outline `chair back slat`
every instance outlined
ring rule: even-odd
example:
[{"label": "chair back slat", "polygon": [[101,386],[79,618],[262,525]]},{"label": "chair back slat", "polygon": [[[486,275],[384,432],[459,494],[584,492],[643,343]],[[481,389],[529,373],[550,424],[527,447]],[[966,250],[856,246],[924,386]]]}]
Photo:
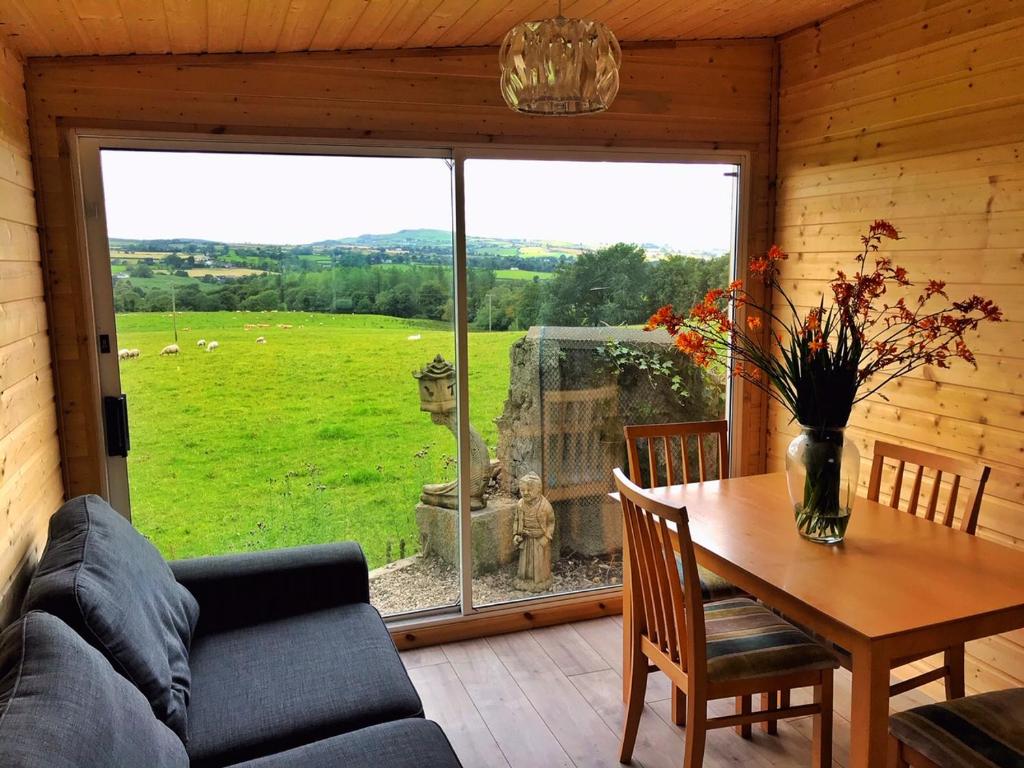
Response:
[{"label": "chair back slat", "polygon": [[948,527],[952,527],[955,518],[956,504],[960,486],[960,475],[954,475],[951,486],[951,490],[947,502],[943,524]]},{"label": "chair back slat", "polygon": [[926,509],[925,516],[929,521],[934,521],[936,516],[942,481],[943,474],[941,470],[937,470],[936,475],[933,481],[932,489]]},{"label": "chair back slat", "polygon": [[656,484],[657,478],[657,458],[656,445],[653,440],[647,440],[647,449],[650,475],[650,479],[652,483]]},{"label": "chair back slat", "polygon": [[[613,474],[620,498],[631,556],[630,596],[632,603],[631,620],[639,634],[657,646],[683,669],[706,669],[706,655],[703,604],[700,588],[687,589],[685,585],[700,585],[685,507],[671,506],[651,497],[648,492],[628,480],[620,468]],[[678,551],[683,575],[680,580],[676,558]]]},{"label": "chair back slat", "polygon": [[667,436],[662,437],[663,452],[665,457],[667,478],[668,484],[672,485],[677,483],[677,479],[674,467],[673,453],[671,439]]},{"label": "chair back slat", "polygon": [[648,578],[646,576],[646,563],[640,541],[639,520],[632,502],[623,496],[622,501],[624,524],[629,550],[635,554],[629,558],[631,600],[633,608],[631,615],[639,634],[650,637],[656,637],[657,631],[653,619],[653,609]]},{"label": "chair back slat", "polygon": [[650,638],[654,642],[664,651],[667,646],[667,626],[662,575],[664,571],[661,563],[660,552],[660,546],[656,548],[650,527],[642,519],[639,529],[640,554],[644,567],[643,577],[648,585],[651,598],[651,615],[654,631]]},{"label": "chair back slat", "polygon": [[[645,425],[628,425],[624,427],[630,476],[639,486],[650,488],[664,484],[689,483],[695,475],[702,481],[710,479],[724,479],[729,477],[728,422],[723,420],[704,422],[691,422]],[[717,477],[712,477],[708,459],[712,456],[707,439],[712,437],[717,440]],[[691,472],[691,439],[695,442],[697,454],[695,472]],[[665,466],[664,483],[659,468]],[[680,456],[680,463],[677,470],[674,458]],[[674,447],[677,440],[680,446],[677,454]],[[642,457],[646,459],[646,467],[642,466]]]},{"label": "chair back slat", "polygon": [[[982,499],[992,469],[987,465],[884,442],[876,441],[874,448],[874,454],[868,490],[868,499],[879,502],[884,465],[887,459],[896,462],[896,473],[889,505],[897,510],[901,508],[904,471],[908,464],[916,467],[906,512],[916,515],[921,505],[920,497],[926,472],[932,473],[930,480],[932,485],[923,516],[930,521],[935,521],[952,528],[955,524],[958,499],[963,480],[969,480],[974,486],[966,496],[966,501],[959,529],[973,535],[976,531]],[[940,519],[938,512],[944,477],[950,476],[950,490]]]},{"label": "chair back slat", "polygon": [[919,500],[924,470],[924,465],[918,465],[913,484],[908,509],[908,513],[912,515],[916,515],[918,507]]},{"label": "chair back slat", "polygon": [[890,500],[889,506],[898,509],[902,490],[903,477],[905,466],[905,462],[900,460],[897,467],[897,472]]},{"label": "chair back slat", "polygon": [[[681,579],[677,578],[669,578],[667,599],[670,604],[671,629],[674,636],[675,645],[671,655],[674,661],[679,662],[683,670],[687,670],[685,605]],[[665,518],[660,518],[659,538],[664,552],[665,562],[675,564],[675,553],[672,547],[672,543],[675,538]]]}]

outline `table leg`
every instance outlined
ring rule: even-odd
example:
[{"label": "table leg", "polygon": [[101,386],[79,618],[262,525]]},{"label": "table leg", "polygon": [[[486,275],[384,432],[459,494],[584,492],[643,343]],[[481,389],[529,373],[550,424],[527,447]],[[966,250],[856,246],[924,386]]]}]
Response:
[{"label": "table leg", "polygon": [[888,764],[888,730],[890,659],[879,644],[867,644],[853,651],[850,761],[849,768],[882,768]]}]

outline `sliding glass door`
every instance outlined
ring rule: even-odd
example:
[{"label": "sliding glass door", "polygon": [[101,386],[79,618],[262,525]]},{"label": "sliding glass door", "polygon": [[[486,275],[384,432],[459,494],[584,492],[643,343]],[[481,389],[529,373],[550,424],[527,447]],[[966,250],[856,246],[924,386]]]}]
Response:
[{"label": "sliding glass door", "polygon": [[387,616],[484,609],[510,601],[613,587],[623,578],[620,511],[607,497],[613,468],[626,465],[623,424],[720,419],[728,413],[725,371],[699,371],[677,354],[666,335],[641,330],[648,316],[663,303],[684,307],[730,279],[736,244],[738,165],[626,154],[506,153],[503,157],[458,147],[440,150],[226,144],[88,137],[77,144],[93,287],[111,499],[169,559],[353,539],[363,546],[371,569],[372,601]]},{"label": "sliding glass door", "polygon": [[548,594],[572,592],[619,585],[622,578],[622,513],[606,494],[613,489],[612,469],[626,465],[622,425],[720,419],[727,413],[725,371],[700,371],[676,352],[667,334],[641,330],[648,317],[662,304],[690,307],[711,287],[726,285],[731,276],[737,167],[723,164],[469,157],[465,164],[467,258],[470,275],[480,286],[468,305],[471,410],[476,431],[492,452],[495,469],[485,491],[485,504],[473,510],[473,602],[478,606]]},{"label": "sliding glass door", "polygon": [[124,460],[132,521],[168,559],[353,539],[363,546],[371,571],[373,602],[384,615],[455,605],[459,603],[455,400],[449,385],[454,363],[452,160],[443,156],[341,156],[199,152],[145,152],[109,148],[101,153],[107,248],[99,271],[111,295],[114,326],[104,361],[115,376],[108,395],[126,397],[130,447]]}]

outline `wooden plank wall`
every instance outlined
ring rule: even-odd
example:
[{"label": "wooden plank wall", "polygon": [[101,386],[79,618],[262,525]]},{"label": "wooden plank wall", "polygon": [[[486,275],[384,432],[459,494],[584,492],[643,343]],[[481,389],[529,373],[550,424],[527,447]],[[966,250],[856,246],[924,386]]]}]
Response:
[{"label": "wooden plank wall", "polygon": [[[1010,322],[986,328],[977,344],[979,371],[962,364],[947,371],[925,369],[886,389],[887,401],[876,397],[858,406],[851,424],[864,460],[860,478],[865,485],[874,440],[881,439],[988,461],[996,469],[980,518],[980,534],[1024,549],[1024,244],[1024,6],[1019,2],[878,0],[782,39],[778,169],[777,240],[791,255],[782,275],[802,305],[812,304],[841,263],[848,263],[857,246],[857,236],[873,218],[889,218],[907,238],[887,249],[916,279],[946,279],[951,297],[977,293],[997,300]],[[968,682],[978,690],[1024,685],[1024,632],[971,644]],[[795,432],[783,412],[770,409],[769,469],[782,469],[786,445]]]},{"label": "wooden plank wall", "polygon": [[25,580],[44,543],[47,520],[62,500],[63,493],[50,346],[34,197],[22,62],[13,51],[0,46],[0,627],[6,624],[19,607]]},{"label": "wooden plank wall", "polygon": [[[60,382],[64,457],[72,495],[101,488],[100,427],[94,407],[95,378],[90,317],[71,208],[67,154],[61,128],[77,126],[170,130],[200,135],[322,136],[331,138],[589,147],[736,149],[752,152],[752,206],[747,226],[749,247],[754,253],[767,247],[770,209],[771,141],[775,46],[773,40],[644,45],[624,52],[622,89],[611,112],[573,119],[533,118],[511,113],[500,98],[496,50],[489,48],[449,50],[312,54],[127,57],[32,60],[28,70],[30,113],[57,352],[57,374]],[[764,466],[763,402],[754,394],[747,396],[745,470],[756,471]]]}]

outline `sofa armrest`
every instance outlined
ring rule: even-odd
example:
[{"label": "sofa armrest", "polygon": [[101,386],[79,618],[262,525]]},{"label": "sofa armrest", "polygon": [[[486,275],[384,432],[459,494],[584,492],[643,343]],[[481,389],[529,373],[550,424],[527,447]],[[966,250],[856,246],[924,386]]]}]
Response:
[{"label": "sofa armrest", "polygon": [[172,561],[170,567],[176,579],[194,595],[200,606],[200,632],[254,624],[348,603],[369,603],[368,567],[362,549],[353,541]]}]

